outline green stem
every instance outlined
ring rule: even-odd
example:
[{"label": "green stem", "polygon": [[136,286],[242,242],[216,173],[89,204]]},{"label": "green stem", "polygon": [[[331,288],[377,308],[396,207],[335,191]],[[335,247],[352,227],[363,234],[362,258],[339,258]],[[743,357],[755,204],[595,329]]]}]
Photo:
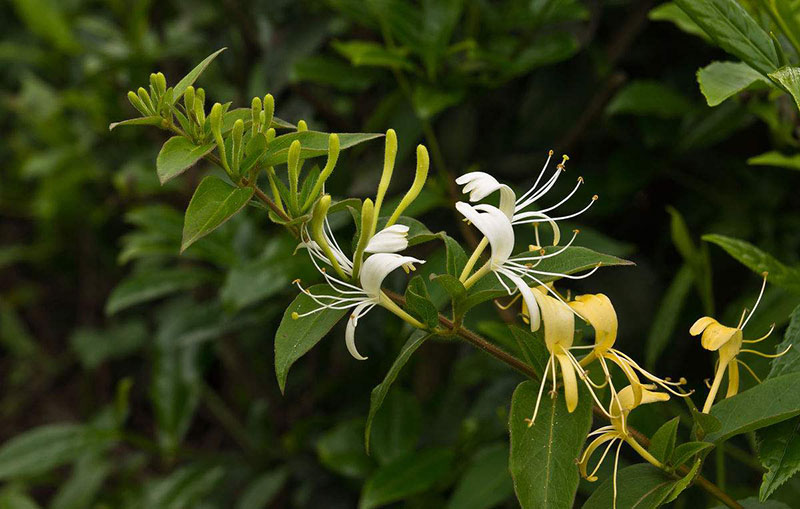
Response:
[{"label": "green stem", "polygon": [[485,236],[476,247],[466,264],[460,275],[459,280],[463,282],[468,276],[474,267],[483,251],[484,251],[488,244],[488,240]]},{"label": "green stem", "polygon": [[491,261],[487,261],[484,265],[469,277],[464,283],[464,286],[467,290],[486,274],[491,271]]},{"label": "green stem", "polygon": [[631,436],[627,436],[625,440],[641,457],[656,467],[660,469],[665,471],[669,471],[669,467],[661,462],[650,453],[635,439]]},{"label": "green stem", "polygon": [[428,330],[429,328],[410,315],[391,299],[383,292],[380,293],[380,304],[385,308],[411,325],[416,328],[424,330]]}]

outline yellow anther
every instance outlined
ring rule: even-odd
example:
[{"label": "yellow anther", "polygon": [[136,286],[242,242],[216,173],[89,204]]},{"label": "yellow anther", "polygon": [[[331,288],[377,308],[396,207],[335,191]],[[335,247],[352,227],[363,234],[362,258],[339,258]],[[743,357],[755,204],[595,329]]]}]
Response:
[{"label": "yellow anther", "polygon": [[592,200],[595,201],[599,199],[599,196],[595,194],[594,196],[593,194]]},{"label": "yellow anther", "polygon": [[584,183],[584,180],[582,176],[579,176],[577,180],[579,181],[577,182]]},{"label": "yellow anther", "polygon": [[569,156],[565,154],[563,155],[562,156],[562,162],[565,162],[569,160]]},{"label": "yellow anther", "polygon": [[550,149],[548,153],[549,153],[549,156],[553,156],[554,154],[554,150]]},{"label": "yellow anther", "polygon": [[293,286],[295,284],[300,284],[302,279],[298,278],[292,281]]},{"label": "yellow anther", "polygon": [[580,231],[579,229],[575,229],[574,228],[573,233],[577,235],[578,233],[579,235]]},{"label": "yellow anther", "polygon": [[299,314],[296,312],[292,312],[291,316],[293,320],[295,320],[299,319]]}]

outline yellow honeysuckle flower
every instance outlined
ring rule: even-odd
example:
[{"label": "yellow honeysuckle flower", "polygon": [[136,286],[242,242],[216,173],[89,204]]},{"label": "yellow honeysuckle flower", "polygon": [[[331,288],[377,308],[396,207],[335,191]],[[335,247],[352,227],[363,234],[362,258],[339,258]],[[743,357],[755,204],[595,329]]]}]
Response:
[{"label": "yellow honeysuckle flower", "polygon": [[779,357],[791,350],[791,344],[782,352],[775,354],[766,354],[750,349],[742,349],[742,343],[757,343],[769,337],[776,325],[772,324],[768,332],[760,338],[753,340],[743,340],[743,331],[761,301],[765,289],[768,273],[764,272],[761,290],[751,312],[746,309],[742,313],[739,323],[735,328],[722,325],[713,317],[705,316],[697,320],[690,328],[690,334],[696,336],[701,334],[701,346],[707,350],[720,352],[713,382],[703,408],[703,413],[708,413],[713,404],[724,374],[728,371],[728,386],[725,398],[730,397],[738,393],[739,381],[739,364],[746,368],[755,379],[760,383],[760,379],[747,364],[737,358],[740,353],[751,353],[762,357],[771,358]]},{"label": "yellow honeysuckle flower", "polygon": [[[628,355],[613,347],[617,337],[618,323],[616,312],[610,299],[605,294],[588,294],[576,296],[569,304],[571,308],[595,329],[595,343],[591,352],[581,360],[580,365],[585,367],[595,359],[599,362],[611,390],[612,400],[609,410],[611,414],[615,415],[615,405],[619,405],[619,395],[614,386],[608,366],[607,360],[617,365],[623,372],[628,380],[634,407],[640,403],[644,394],[638,373],[651,382],[655,383],[674,395],[684,397],[690,394],[674,390],[687,382],[683,377],[677,382],[660,378],[644,369]],[[620,413],[614,417],[620,417],[624,421],[625,415]]]},{"label": "yellow honeysuckle flower", "polygon": [[593,390],[585,371],[569,350],[573,348],[574,332],[574,317],[575,313],[563,300],[547,295],[548,290],[556,295],[554,289],[541,286],[530,289],[540,310],[542,320],[544,324],[544,341],[550,355],[543,374],[533,414],[527,421],[530,427],[535,423],[545,383],[550,375],[552,379],[551,397],[555,397],[557,385],[557,364],[561,370],[561,375],[564,386],[566,405],[568,412],[573,412],[578,405],[578,390],[576,374],[583,380],[599,407],[603,407]]},{"label": "yellow honeysuckle flower", "polygon": [[[578,462],[579,469],[581,476],[591,483],[597,480],[596,474],[614,443],[617,442],[615,454],[613,480],[613,507],[616,508],[617,488],[617,475],[619,456],[622,443],[626,442],[647,461],[660,469],[666,467],[641,446],[628,432],[626,422],[628,414],[637,407],[644,404],[666,401],[670,398],[668,393],[652,391],[657,387],[651,384],[642,386],[635,390],[632,385],[627,386],[617,393],[617,397],[612,402],[612,413],[617,415],[611,418],[611,424],[597,429],[587,436],[596,436],[587,446]],[[591,472],[587,473],[588,464],[595,450],[607,443],[599,461]]]}]

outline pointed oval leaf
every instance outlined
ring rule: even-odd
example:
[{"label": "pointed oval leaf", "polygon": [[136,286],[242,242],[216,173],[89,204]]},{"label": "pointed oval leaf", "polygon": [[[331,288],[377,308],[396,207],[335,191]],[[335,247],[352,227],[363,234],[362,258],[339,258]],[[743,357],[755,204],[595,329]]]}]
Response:
[{"label": "pointed oval leaf", "polygon": [[165,142],[157,156],[156,167],[159,180],[162,185],[173,178],[181,174],[211,152],[217,145],[212,142],[198,146],[193,144],[190,140],[181,136],[174,136]]},{"label": "pointed oval leaf", "polygon": [[188,206],[185,214],[181,248],[182,252],[195,242],[220,226],[241,210],[251,199],[255,191],[253,187],[236,188],[217,177],[209,176],[204,178],[198,186]]},{"label": "pointed oval leaf", "polygon": [[130,119],[125,120],[109,124],[109,129],[110,131],[119,126],[138,125],[161,125],[164,120],[161,116],[149,116],[145,117],[141,117]]},{"label": "pointed oval leaf", "polygon": [[513,496],[513,486],[508,467],[509,449],[507,443],[496,443],[485,447],[478,451],[470,461],[465,472],[460,479],[447,505],[447,509],[490,509],[499,505],[504,501]]},{"label": "pointed oval leaf", "polygon": [[[618,470],[617,486],[624,489],[618,489],[616,507],[630,509],[654,509],[658,507],[665,501],[672,491],[675,485],[675,480],[667,477],[665,473],[649,464],[637,464]],[[613,497],[613,480],[610,476],[600,485],[583,505],[582,509],[606,509],[612,507]]]},{"label": "pointed oval leaf", "polygon": [[709,106],[717,106],[730,97],[744,90],[757,82],[768,83],[764,76],[743,62],[713,62],[707,66],[698,70],[697,79],[700,89]]},{"label": "pointed oval leaf", "polygon": [[703,240],[717,245],[724,249],[727,253],[759,275],[765,271],[769,273],[769,282],[791,291],[800,292],[800,269],[786,266],[769,254],[749,243],[738,239],[716,234],[707,234],[702,237]]},{"label": "pointed oval leaf", "polygon": [[188,87],[193,84],[206,68],[219,54],[227,49],[225,46],[207,57],[194,68],[182,79],[175,85],[172,100],[172,104],[175,104],[182,96]]},{"label": "pointed oval leaf", "polygon": [[454,456],[453,452],[448,449],[430,449],[416,453],[412,453],[382,467],[371,476],[364,485],[359,504],[359,509],[373,509],[426,491],[449,472]]},{"label": "pointed oval leaf", "polygon": [[120,282],[113,290],[106,303],[106,314],[111,315],[129,307],[163,297],[179,291],[192,289],[210,280],[210,273],[204,269],[183,267],[177,267],[155,271],[135,273]]}]

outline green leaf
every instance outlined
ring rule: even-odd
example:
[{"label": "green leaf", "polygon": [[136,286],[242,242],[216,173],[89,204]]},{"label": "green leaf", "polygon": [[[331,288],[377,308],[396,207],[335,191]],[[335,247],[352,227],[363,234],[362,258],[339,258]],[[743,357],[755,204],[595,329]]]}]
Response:
[{"label": "green leaf", "polygon": [[[72,24],[65,14],[64,9],[71,7],[54,0],[14,0],[13,3],[17,14],[25,24],[31,33],[49,42],[58,50],[67,53],[75,53],[82,47],[72,31]],[[52,55],[57,58],[64,58],[57,55]]]},{"label": "green leaf", "polygon": [[675,449],[669,462],[675,467],[679,467],[696,455],[714,447],[714,445],[708,442],[702,442],[694,441],[678,445]]},{"label": "green leaf", "polygon": [[377,43],[364,41],[334,41],[332,45],[335,50],[350,61],[351,65],[358,66],[385,67],[393,69],[412,70],[414,66],[402,53],[387,48]]},{"label": "green leaf", "polygon": [[94,369],[108,359],[124,357],[138,350],[144,344],[148,337],[147,329],[143,321],[137,320],[100,330],[83,328],[77,330],[70,336],[70,345],[72,349],[78,356],[85,369]]},{"label": "green leaf", "polygon": [[681,117],[691,109],[691,104],[680,94],[662,83],[655,81],[638,80],[631,83],[617,93],[606,109],[606,113],[610,115],[629,114],[646,116],[648,115],[663,118],[670,118]]},{"label": "green leaf", "polygon": [[705,439],[712,442],[718,443],[736,435],[762,428],[792,418],[800,413],[800,391],[793,390],[800,384],[800,372],[769,379],[737,395],[721,400],[711,408],[711,415],[720,420],[722,426],[720,430],[709,434]]},{"label": "green leaf", "polygon": [[372,390],[370,397],[370,407],[365,428],[364,440],[366,452],[369,453],[370,447],[371,430],[376,414],[381,407],[391,386],[394,382],[402,369],[408,361],[413,353],[427,340],[433,335],[417,330],[412,334],[403,347],[384,378],[384,380]]},{"label": "green leaf", "polygon": [[677,273],[663,297],[651,325],[646,345],[645,358],[647,366],[652,369],[661,354],[670,343],[685,301],[694,283],[694,275],[690,266],[684,263]]},{"label": "green leaf", "polygon": [[405,307],[412,315],[420,320],[425,324],[432,328],[438,325],[438,310],[431,300],[430,296],[422,276],[418,275],[410,280],[406,288],[405,297],[406,303]]},{"label": "green leaf", "polygon": [[445,244],[446,254],[446,270],[448,274],[458,278],[467,262],[467,256],[463,248],[458,241],[449,236],[444,235],[443,240]]},{"label": "green leaf", "polygon": [[718,419],[712,415],[700,412],[691,399],[692,398],[682,398],[683,400],[689,408],[694,423],[692,429],[692,436],[699,440],[703,440],[704,437],[710,433],[713,433],[720,430],[722,425]]},{"label": "green leaf", "polygon": [[130,119],[125,120],[109,124],[109,129],[110,131],[119,126],[138,125],[147,125],[160,126],[164,120],[161,116],[148,116],[146,117],[142,117]]},{"label": "green leaf", "polygon": [[[660,506],[669,496],[675,485],[675,481],[669,477],[665,473],[649,464],[636,464],[620,469],[617,474],[617,481],[618,491],[616,503],[616,507],[628,509],[654,509]],[[583,505],[583,509],[606,509],[612,507],[613,495],[613,478],[607,478],[593,493]]]},{"label": "green leaf", "polygon": [[680,421],[680,417],[675,417],[660,427],[652,437],[648,451],[655,457],[662,462],[667,462],[671,456],[675,447],[678,427]]},{"label": "green leaf", "polygon": [[743,62],[713,62],[697,71],[697,80],[701,91],[710,107],[717,106],[730,97],[744,90],[757,82],[768,83],[760,73]]},{"label": "green leaf", "polygon": [[762,501],[767,499],[772,493],[800,470],[800,418],[793,418],[760,430],[757,435],[758,441],[758,452],[759,458],[766,471],[763,476],[759,492],[759,497]]},{"label": "green leaf", "polygon": [[19,486],[11,485],[0,491],[0,509],[40,509],[40,506],[30,497],[21,491]]},{"label": "green leaf", "polygon": [[490,509],[502,503],[513,495],[513,485],[508,466],[509,450],[507,443],[496,443],[482,448],[474,455],[467,466],[466,470],[459,480],[447,505],[447,509]]},{"label": "green leaf", "polygon": [[0,446],[0,480],[19,479],[37,476],[68,463],[75,461],[89,451],[100,450],[114,441],[114,435],[109,431],[99,430],[85,425],[73,424],[50,424],[31,429],[15,436]]},{"label": "green leaf", "polygon": [[692,270],[697,290],[703,302],[705,313],[709,315],[714,314],[712,282],[710,260],[705,245],[700,250],[696,247],[683,217],[678,210],[671,206],[666,208],[671,217],[671,233],[673,242],[684,259],[688,263]]},{"label": "green leaf", "polygon": [[72,476],[65,482],[61,486],[49,505],[49,509],[81,509],[92,507],[92,503],[100,490],[105,480],[112,469],[111,463],[106,459],[94,454],[86,454],[77,461],[73,470]]},{"label": "green leaf", "polygon": [[679,7],[672,2],[666,2],[652,9],[648,14],[648,18],[653,21],[668,21],[673,23],[681,30],[692,35],[698,36],[709,42],[711,41],[708,35]]},{"label": "green leaf", "polygon": [[674,483],[673,487],[664,503],[668,503],[673,501],[692,483],[699,473],[702,461],[699,457],[694,463],[692,467],[686,475]]},{"label": "green leaf", "polygon": [[675,0],[676,4],[699,26],[710,36],[719,47],[742,60],[761,73],[767,75],[778,68],[778,57],[769,34],[755,21],[745,9],[734,0]]},{"label": "green leaf", "polygon": [[167,477],[152,483],[146,488],[147,507],[163,509],[184,509],[188,507],[197,507],[202,499],[214,490],[217,484],[221,481],[225,474],[225,469],[221,466],[190,465],[174,471]]},{"label": "green leaf", "polygon": [[430,119],[446,109],[462,101],[465,94],[465,90],[450,90],[422,85],[418,85],[414,90],[412,97],[412,102],[415,112],[420,119]]},{"label": "green leaf", "polygon": [[567,412],[563,392],[554,398],[544,397],[541,401],[536,423],[529,427],[525,419],[531,417],[537,398],[539,383],[529,380],[518,385],[513,394],[509,419],[510,439],[510,469],[518,500],[523,508],[572,508],[579,480],[578,468],[576,462],[592,423],[592,403],[588,392],[581,386],[579,405],[572,414]]},{"label": "green leaf", "polygon": [[185,214],[181,248],[181,253],[195,242],[220,226],[241,210],[251,199],[255,190],[251,187],[239,188],[233,187],[218,177],[207,176],[201,182],[196,189]]},{"label": "green leaf", "polygon": [[374,470],[374,463],[366,454],[361,444],[364,425],[362,419],[358,418],[338,423],[335,427],[329,430],[317,441],[316,450],[320,463],[333,472],[348,478],[361,479],[367,476]]},{"label": "green leaf", "polygon": [[795,170],[800,170],[800,154],[789,155],[785,155],[777,151],[770,151],[750,158],[746,161],[750,165],[755,165],[779,167]]},{"label": "green leaf", "polygon": [[271,502],[278,494],[288,478],[287,470],[282,469],[271,470],[260,475],[248,484],[236,505],[236,509],[263,509],[270,506]]},{"label": "green leaf", "polygon": [[188,87],[194,84],[197,79],[211,62],[222,52],[228,48],[223,47],[210,55],[203,60],[182,79],[175,86],[173,90],[172,104],[175,104],[183,95]]},{"label": "green leaf", "polygon": [[163,145],[158,155],[156,163],[158,178],[162,185],[173,178],[181,174],[211,152],[217,146],[213,141],[200,146],[196,146],[188,139],[182,136],[173,136]]},{"label": "green leaf", "polygon": [[[746,509],[789,509],[791,507],[782,502],[776,501],[770,501],[762,502],[756,497],[751,497],[736,501],[741,504]],[[714,509],[727,509],[724,505],[714,506]]]},{"label": "green leaf", "polygon": [[374,69],[355,68],[341,59],[314,55],[301,58],[295,62],[289,76],[292,82],[308,82],[330,86],[343,91],[358,92],[364,91],[375,82],[377,77]]},{"label": "green leaf", "polygon": [[106,314],[111,315],[129,307],[163,297],[167,295],[181,291],[189,290],[201,285],[210,280],[210,272],[204,269],[184,267],[176,267],[150,272],[134,273],[119,283],[112,291],[106,303]]},{"label": "green leaf", "polygon": [[507,327],[511,332],[511,334],[518,342],[523,352],[526,356],[526,360],[538,373],[543,374],[550,355],[542,336],[541,329],[535,333],[531,332],[528,326],[522,327],[515,325],[511,325]]},{"label": "green leaf", "polygon": [[382,467],[369,478],[364,485],[359,504],[359,509],[370,509],[382,506],[424,492],[430,488],[440,479],[449,473],[454,456],[453,452],[448,449],[430,449],[408,455]]},{"label": "green leaf", "polygon": [[794,292],[800,292],[800,269],[786,266],[767,253],[744,241],[716,234],[707,234],[702,237],[705,241],[713,243],[721,247],[730,255],[759,275],[765,271],[769,273],[768,281],[772,284]]},{"label": "green leaf", "polygon": [[[304,293],[300,293],[285,311],[275,336],[275,370],[281,392],[285,392],[285,385],[290,367],[301,357],[317,344],[344,315],[346,310],[329,308],[295,320],[291,317],[294,312],[301,314],[318,308],[320,306]],[[307,289],[312,295],[336,295],[328,284],[318,284]]]},{"label": "green leaf", "polygon": [[792,96],[799,110],[800,108],[800,68],[785,66],[774,72],[769,74],[769,77],[777,81],[786,88],[786,89]]},{"label": "green leaf", "polygon": [[388,397],[375,417],[371,432],[371,447],[374,455],[381,464],[389,463],[413,452],[419,440],[422,426],[422,412],[419,403],[413,395],[403,390],[395,390]]},{"label": "green leaf", "polygon": [[771,370],[766,378],[772,378],[783,375],[800,372],[800,305],[792,311],[790,318],[790,322],[784,335],[784,340],[776,346],[776,352],[782,352],[790,347],[793,347],[780,357],[773,359],[771,363]]},{"label": "green leaf", "polygon": [[[300,158],[304,159],[327,155],[329,134],[316,131],[305,131],[285,134],[277,137],[270,143],[263,157],[262,165],[267,166],[274,166],[287,163],[288,149],[294,140],[299,140],[301,144]],[[384,136],[379,133],[338,133],[341,151],[370,140]]]}]

